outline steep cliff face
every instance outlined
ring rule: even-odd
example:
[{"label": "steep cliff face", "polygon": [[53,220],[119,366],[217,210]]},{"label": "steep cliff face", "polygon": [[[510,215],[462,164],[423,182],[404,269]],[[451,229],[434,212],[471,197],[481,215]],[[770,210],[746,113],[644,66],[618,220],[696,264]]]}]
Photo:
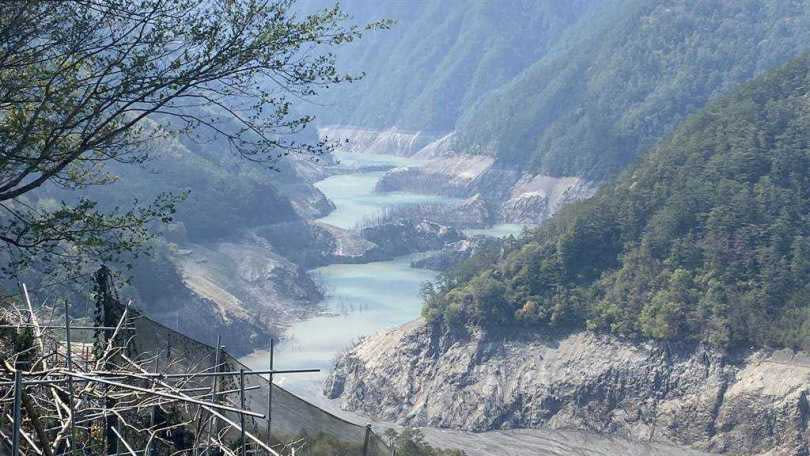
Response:
[{"label": "steep cliff face", "polygon": [[202,245],[188,244],[171,256],[171,267],[176,269],[179,281],[172,284],[172,291],[158,294],[157,299],[145,299],[141,304],[150,316],[172,328],[207,343],[213,343],[219,335],[233,353],[240,354],[252,351],[256,345],[264,346],[269,338],[282,333],[284,325],[294,320],[316,313],[319,309],[318,303],[323,297],[318,286],[302,267],[283,257],[259,236],[245,234],[239,238]]},{"label": "steep cliff face", "polygon": [[528,427],[573,428],[622,435],[642,441],[658,441],[729,454],[807,455],[810,450],[810,356],[790,351],[750,351],[728,354],[701,346],[677,347],[654,344],[636,344],[586,332],[564,335],[537,336],[510,330],[509,335],[473,331],[469,334],[449,334],[419,321],[368,338],[338,360],[324,388],[327,397],[339,398],[343,407],[409,425],[446,427],[477,431]]},{"label": "steep cliff face", "polygon": [[510,195],[500,206],[499,219],[509,223],[519,223],[538,224],[550,217],[566,204],[592,196],[596,188],[583,179],[575,177],[558,178],[541,175],[524,175],[514,184]]}]

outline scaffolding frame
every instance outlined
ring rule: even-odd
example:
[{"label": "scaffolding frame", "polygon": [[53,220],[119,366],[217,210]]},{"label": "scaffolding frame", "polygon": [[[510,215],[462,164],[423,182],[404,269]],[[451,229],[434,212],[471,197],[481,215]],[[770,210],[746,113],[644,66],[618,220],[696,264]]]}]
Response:
[{"label": "scaffolding frame", "polygon": [[[213,365],[182,372],[172,372],[170,364],[158,369],[161,353],[144,360],[133,360],[125,354],[135,335],[125,337],[124,333],[134,331],[130,315],[130,302],[126,305],[116,326],[72,326],[66,302],[64,325],[40,325],[25,284],[20,284],[21,297],[26,308],[4,316],[15,318],[14,324],[0,325],[0,329],[29,330],[33,332],[33,346],[14,354],[0,366],[0,389],[14,398],[0,397],[0,403],[13,401],[10,437],[0,430],[0,438],[10,444],[13,455],[23,454],[22,441],[38,456],[70,456],[84,453],[88,446],[80,447],[76,428],[84,428],[89,439],[93,427],[104,426],[102,447],[117,454],[156,454],[158,444],[169,444],[161,434],[197,422],[197,432],[191,448],[172,454],[192,454],[196,456],[215,454],[238,455],[230,448],[234,434],[238,435],[239,455],[258,454],[281,456],[283,451],[293,455],[307,443],[300,439],[273,447],[271,439],[273,374],[319,373],[320,369],[273,369],[274,343],[270,342],[270,365],[268,370],[223,370],[223,348],[219,337]],[[246,387],[245,376],[269,375],[268,414],[252,411],[246,407],[245,393],[260,386]],[[112,332],[112,336],[105,338],[103,354],[92,359],[89,353],[74,354],[72,331]],[[184,405],[185,421],[161,425],[157,421],[158,408],[171,404]],[[267,420],[267,436],[266,441],[247,431],[247,417]],[[148,424],[144,427],[135,423],[145,408],[151,409]],[[131,438],[149,435],[145,447],[136,450]],[[25,408],[35,436],[23,430]],[[219,390],[226,379],[238,383],[238,388]],[[35,360],[25,360],[34,348],[39,348],[40,356]],[[38,421],[55,421],[56,426],[44,429]],[[64,338],[60,339],[51,334],[52,330],[64,330]],[[193,386],[196,381],[211,379],[209,386]],[[238,394],[238,405],[231,405],[228,396]],[[150,371],[145,368],[153,359],[154,369]],[[85,363],[76,362],[75,354]],[[127,419],[135,411],[135,418]],[[29,387],[37,390],[28,392]]]}]

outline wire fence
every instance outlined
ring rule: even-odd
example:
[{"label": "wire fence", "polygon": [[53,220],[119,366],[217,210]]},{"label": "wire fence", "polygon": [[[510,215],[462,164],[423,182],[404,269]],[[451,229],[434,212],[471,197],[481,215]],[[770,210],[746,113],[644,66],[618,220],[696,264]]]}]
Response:
[{"label": "wire fence", "polygon": [[[248,428],[266,435],[269,421],[274,441],[286,442],[303,439],[310,442],[317,440],[333,440],[345,447],[340,454],[375,456],[389,456],[391,451],[383,438],[367,426],[350,422],[320,408],[274,384],[272,386],[272,399],[269,391],[270,383],[264,375],[250,375],[245,379],[246,393],[246,408],[267,415],[270,419],[249,418]],[[191,366],[213,365],[217,356],[216,347],[194,340],[144,316],[135,321],[138,351],[164,354],[167,364],[178,365],[177,360],[187,360],[182,363]],[[235,373],[243,368],[247,373],[253,371],[235,357],[222,350],[222,368]],[[302,442],[303,451],[296,453],[305,455],[317,449],[306,450],[307,442]],[[236,373],[230,380],[235,381]]]},{"label": "wire fence", "polygon": [[[72,455],[77,454],[139,454],[237,455],[260,454],[274,455],[385,456],[392,454],[382,438],[368,425],[358,425],[331,414],[271,382],[273,374],[313,372],[317,369],[274,370],[272,354],[266,370],[255,372],[225,351],[219,342],[214,347],[181,334],[120,303],[108,279],[102,273],[97,291],[96,325],[72,325],[65,303],[65,325],[41,324],[24,284],[21,288],[22,307],[13,306],[0,309],[0,340],[11,341],[12,347],[0,347],[0,454]],[[95,344],[79,343],[70,332],[93,331]],[[174,412],[177,425],[156,416]],[[163,409],[170,404],[182,404],[182,408]],[[179,451],[169,451],[172,439]]]}]

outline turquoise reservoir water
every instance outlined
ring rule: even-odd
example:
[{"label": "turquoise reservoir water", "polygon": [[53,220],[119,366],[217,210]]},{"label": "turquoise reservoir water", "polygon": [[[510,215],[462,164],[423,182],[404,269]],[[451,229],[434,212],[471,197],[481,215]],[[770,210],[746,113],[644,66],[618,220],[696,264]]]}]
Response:
[{"label": "turquoise reservoir water", "polygon": [[366,172],[368,173],[349,174],[332,176],[314,185],[336,204],[336,210],[319,221],[343,228],[349,229],[353,228],[359,223],[381,213],[383,209],[403,205],[421,203],[437,203],[453,201],[451,199],[439,196],[417,194],[405,192],[395,192],[377,193],[373,191],[376,184],[384,174],[384,172]]},{"label": "turquoise reservoir water", "polygon": [[[437,277],[435,272],[411,268],[410,263],[414,256],[406,256],[390,261],[353,265],[331,265],[310,271],[326,290],[325,315],[296,323],[287,330],[285,340],[279,343],[276,350],[275,367],[282,369],[319,368],[325,371],[330,368],[336,355],[350,346],[361,337],[371,335],[383,329],[394,327],[415,319],[420,315],[421,305],[419,290],[422,284]],[[403,192],[375,193],[373,188],[385,172],[372,171],[332,176],[315,184],[336,206],[336,210],[320,221],[344,228],[351,228],[391,206],[424,202],[448,202],[453,200],[447,198]],[[343,154],[336,157],[346,166],[373,166],[378,165],[401,166],[415,165],[420,163],[406,158],[368,154]],[[312,400],[324,374],[279,376],[276,382]],[[252,368],[266,368],[269,356],[266,350],[260,349],[242,360]]]},{"label": "turquoise reservoir water", "polygon": [[[397,326],[419,317],[422,303],[419,293],[421,285],[436,278],[436,272],[411,268],[410,263],[417,255],[398,258],[394,260],[366,264],[332,265],[316,269],[310,272],[321,284],[326,293],[325,314],[311,319],[295,323],[287,330],[285,339],[278,344],[275,359],[277,369],[316,368],[326,370],[330,368],[336,355],[349,347],[361,337],[374,334],[381,330]],[[378,214],[385,208],[403,204],[452,202],[457,200],[444,197],[403,192],[376,193],[373,189],[385,172],[379,171],[360,171],[332,176],[315,184],[336,206],[336,210],[319,221],[349,229]],[[349,168],[380,166],[413,166],[421,163],[405,157],[369,154],[337,154],[341,164]],[[312,399],[324,374],[308,375],[280,376],[277,381],[294,391]],[[467,230],[468,234],[484,234],[494,236],[502,236],[521,233],[522,225],[504,224],[481,230]],[[265,349],[257,347],[257,351],[242,360],[255,369],[266,368],[270,356]]]},{"label": "turquoise reservoir water", "polygon": [[[327,314],[297,323],[290,327],[286,334],[286,339],[279,344],[275,359],[277,368],[285,369],[314,368],[329,369],[336,354],[349,347],[360,337],[373,334],[382,329],[393,327],[409,321],[419,316],[421,308],[419,289],[424,282],[435,278],[435,272],[410,268],[411,257],[404,257],[393,261],[379,262],[360,265],[333,265],[317,269],[312,273],[319,276],[327,293],[325,303]],[[323,375],[297,375],[280,377],[279,382],[300,393],[300,381],[308,382],[322,379]],[[249,356],[246,361],[249,365],[266,366],[268,358],[266,351],[259,351]]]}]

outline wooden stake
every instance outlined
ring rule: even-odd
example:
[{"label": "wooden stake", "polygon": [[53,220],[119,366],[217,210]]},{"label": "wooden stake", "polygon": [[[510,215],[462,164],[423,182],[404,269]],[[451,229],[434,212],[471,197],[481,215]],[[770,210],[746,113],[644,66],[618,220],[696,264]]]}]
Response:
[{"label": "wooden stake", "polygon": [[14,392],[14,397],[13,414],[14,418],[12,440],[12,455],[16,456],[19,452],[19,445],[21,421],[21,402],[22,392],[21,375],[18,369],[14,371],[14,383],[15,387]]}]

